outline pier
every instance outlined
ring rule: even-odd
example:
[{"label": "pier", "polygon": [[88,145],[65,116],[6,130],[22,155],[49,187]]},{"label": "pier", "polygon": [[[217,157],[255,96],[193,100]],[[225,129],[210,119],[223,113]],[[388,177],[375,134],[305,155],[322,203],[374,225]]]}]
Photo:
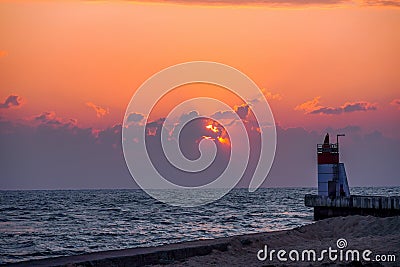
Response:
[{"label": "pier", "polygon": [[380,217],[400,216],[400,196],[392,196],[388,197],[384,196],[364,196],[352,195],[348,197],[342,196],[331,198],[327,196],[315,195],[305,195],[305,205],[309,207],[314,207],[314,220],[319,220],[332,217],[354,215],[368,215]]},{"label": "pier", "polygon": [[400,216],[400,196],[365,196],[351,195],[345,168],[344,163],[339,162],[339,137],[345,134],[338,134],[336,137],[336,143],[330,143],[329,134],[326,134],[323,144],[317,144],[318,172],[318,195],[305,195],[305,206],[314,208],[314,220],[319,220],[332,217],[355,215],[368,215],[381,217]]}]

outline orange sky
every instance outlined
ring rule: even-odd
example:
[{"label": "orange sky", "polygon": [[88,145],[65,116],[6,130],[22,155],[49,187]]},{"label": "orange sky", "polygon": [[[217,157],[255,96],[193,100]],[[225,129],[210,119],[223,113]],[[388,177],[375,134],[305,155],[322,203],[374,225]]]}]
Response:
[{"label": "orange sky", "polygon": [[[256,6],[223,6],[187,5],[106,1],[99,2],[61,1],[46,2],[1,2],[0,10],[0,103],[13,93],[23,98],[22,107],[1,109],[0,116],[14,120],[28,119],[45,111],[54,111],[58,116],[66,119],[75,118],[83,126],[104,127],[121,122],[124,111],[133,93],[146,79],[163,68],[182,62],[197,60],[215,61],[230,65],[245,73],[261,87],[278,96],[270,102],[277,123],[284,127],[302,127],[319,130],[329,126],[336,128],[357,124],[367,131],[378,130],[389,136],[400,138],[399,107],[389,103],[400,98],[400,33],[400,8],[390,7],[364,7],[353,5],[342,7],[300,7],[272,8],[266,5]],[[354,112],[337,115],[307,114],[295,107],[320,95],[320,106],[341,107],[347,102],[365,101],[376,106],[376,110]],[[201,85],[194,85],[178,94],[182,98],[211,93],[220,98],[225,98],[226,91],[208,89],[201,92],[205,87]],[[93,109],[95,105],[105,109],[100,115]],[[171,105],[177,98],[171,96],[167,102]],[[231,105],[238,104],[231,97]]]}]

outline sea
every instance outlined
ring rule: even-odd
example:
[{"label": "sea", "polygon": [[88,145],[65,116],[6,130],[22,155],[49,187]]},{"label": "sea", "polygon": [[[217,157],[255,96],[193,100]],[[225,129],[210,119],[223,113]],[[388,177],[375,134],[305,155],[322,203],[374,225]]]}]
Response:
[{"label": "sea", "polygon": [[[170,206],[151,198],[143,190],[50,190],[18,191],[0,191],[0,264],[4,264],[53,257],[82,254],[90,252],[152,246],[196,240],[208,239],[253,233],[289,229],[313,223],[313,209],[304,206],[304,194],[316,194],[316,188],[262,188],[250,193],[247,189],[234,189],[222,198],[213,203],[193,208],[186,208]],[[365,195],[400,195],[400,187],[359,187],[352,189],[352,194]]]}]

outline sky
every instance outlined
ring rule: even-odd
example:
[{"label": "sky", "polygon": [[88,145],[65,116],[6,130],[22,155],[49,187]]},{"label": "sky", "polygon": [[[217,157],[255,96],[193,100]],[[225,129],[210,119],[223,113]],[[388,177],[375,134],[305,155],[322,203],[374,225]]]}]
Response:
[{"label": "sky", "polygon": [[[277,152],[271,171],[263,186],[316,186],[316,144],[322,142],[325,133],[344,133],[341,158],[346,165],[350,186],[385,186],[400,185],[397,168],[400,150],[400,49],[400,1],[359,0],[299,1],[254,0],[232,1],[226,0],[214,1],[206,0],[178,1],[2,1],[0,7],[0,189],[136,188],[124,161],[121,145],[121,126],[127,106],[138,87],[151,76],[165,68],[179,63],[202,60],[219,62],[234,67],[247,75],[260,87],[272,110],[277,127]],[[182,101],[201,96],[213,97],[227,103],[238,115],[240,107],[253,105],[223,88],[205,84],[193,84],[179,87],[161,99],[151,114],[137,114],[132,123],[141,124],[145,115],[159,128],[158,122]],[[191,124],[199,131],[189,131],[183,142],[189,155],[196,155],[196,141],[203,138],[206,121]],[[201,184],[212,176],[188,178],[170,172],[180,183]],[[248,186],[254,161],[238,186]],[[223,166],[227,155],[222,147],[221,162],[216,162],[215,173]],[[251,143],[257,152],[257,136]],[[152,147],[153,154],[160,156],[158,148]],[[221,147],[218,136],[210,136]],[[250,121],[251,112],[242,115]],[[196,107],[207,111],[208,106]]]}]

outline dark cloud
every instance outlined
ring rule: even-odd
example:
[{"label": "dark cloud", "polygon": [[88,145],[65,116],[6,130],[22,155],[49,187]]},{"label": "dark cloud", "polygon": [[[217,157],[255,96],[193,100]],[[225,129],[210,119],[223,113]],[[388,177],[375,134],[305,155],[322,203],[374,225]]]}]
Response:
[{"label": "dark cloud", "polygon": [[356,5],[363,6],[391,6],[396,7],[400,6],[400,1],[396,0],[361,0],[357,1],[353,0],[236,0],[187,0],[150,0],[151,2],[162,3],[173,3],[189,5],[225,5],[229,6],[236,5],[268,6],[274,7],[301,6],[299,7],[308,6],[328,6],[347,5],[352,6]]},{"label": "dark cloud", "polygon": [[53,111],[46,111],[48,112],[43,112],[33,118],[34,121],[43,124],[54,127],[68,127],[76,125],[77,121],[76,119],[72,119],[64,120],[61,118],[57,117],[55,112]]},{"label": "dark cloud", "polygon": [[360,131],[360,127],[352,125],[341,129],[328,129],[319,133],[307,131],[302,128],[293,128],[283,129],[278,126],[277,131],[278,140],[275,160],[267,180],[263,185],[266,186],[291,186],[295,187],[302,186],[316,186],[317,178],[316,159],[316,143],[322,143],[325,133],[329,132],[332,137],[339,133],[346,133],[346,136],[340,139],[341,145],[341,161],[345,163],[350,186],[380,186],[399,185],[396,163],[397,158],[396,154],[400,153],[400,140],[393,139],[386,137],[377,131],[365,134]]},{"label": "dark cloud", "polygon": [[5,109],[13,107],[17,107],[21,105],[22,103],[22,98],[16,95],[9,95],[2,104],[1,102],[0,105],[0,109]]},{"label": "dark cloud", "polygon": [[238,115],[242,120],[246,119],[249,113],[249,105],[245,104],[244,105],[238,106],[235,107],[235,110]]},{"label": "dark cloud", "polygon": [[[161,130],[163,126],[163,121],[160,120],[147,124],[146,129],[146,146],[148,155],[153,165],[162,176],[173,183],[183,186],[198,186],[206,184],[216,179],[225,169],[229,161],[230,153],[230,147],[223,144],[217,141],[218,134],[206,128],[211,120],[207,118],[200,118],[202,117],[191,120],[183,126],[179,136],[177,144],[185,157],[192,160],[198,159],[200,157],[199,142],[207,136],[216,144],[218,152],[213,162],[204,170],[197,172],[189,172],[178,169],[168,161],[162,148],[161,141]],[[166,142],[176,142],[174,139],[173,140],[169,140]]]},{"label": "dark cloud", "polygon": [[149,136],[157,136],[161,135],[161,130],[165,120],[165,118],[161,118],[155,121],[150,122],[146,124],[146,135]]},{"label": "dark cloud", "polygon": [[334,107],[324,106],[320,105],[320,100],[319,102],[320,97],[315,97],[314,99],[305,102],[295,107],[295,110],[301,110],[308,114],[319,114],[338,115],[338,114],[354,112],[359,111],[370,111],[377,110],[377,105],[364,101],[352,102],[348,102],[343,105],[339,107]]},{"label": "dark cloud", "polygon": [[[46,113],[42,116],[37,116],[40,121],[38,126],[23,125],[4,121],[0,123],[0,189],[68,189],[91,188],[131,188],[136,186],[128,173],[122,154],[121,139],[121,124],[99,131],[89,128],[83,128],[70,124],[67,128],[65,123],[57,128],[47,123],[52,120]],[[60,120],[61,123],[68,120]]]},{"label": "dark cloud", "polygon": [[200,115],[199,114],[197,111],[189,111],[191,112],[182,114],[179,120],[181,122],[188,121]]},{"label": "dark cloud", "polygon": [[[202,171],[193,173],[182,171],[174,167],[166,158],[161,146],[161,131],[163,127],[166,127],[161,120],[148,123],[146,127],[146,144],[148,153],[151,160],[158,171],[162,175],[172,182],[184,186],[199,186],[210,182],[214,180],[225,170],[230,158],[230,142],[229,137],[224,128],[215,121],[209,118],[202,117],[190,120],[195,115],[198,116],[198,112],[191,112],[182,116],[181,120],[175,129],[182,128],[179,135],[175,131],[171,131],[172,138],[167,141],[176,142],[176,139],[183,155],[189,159],[194,160],[200,158],[199,143],[201,139],[209,139],[215,143],[218,151],[216,157],[211,165]],[[250,147],[249,161],[245,170],[239,186],[248,186],[257,165],[260,153],[260,135],[258,123],[254,122],[254,116],[248,104],[235,107],[235,111],[242,119],[246,130],[248,134]],[[218,112],[215,114],[223,114],[228,117],[232,115],[227,112]],[[184,125],[178,125],[187,119],[190,121]]]},{"label": "dark cloud", "polygon": [[364,111],[372,110],[376,110],[377,108],[378,107],[374,104],[373,104],[366,102],[356,102],[352,103],[346,103],[342,108],[344,112]]},{"label": "dark cloud", "polygon": [[237,0],[239,1],[231,0],[187,0],[189,1],[183,0],[176,0],[170,1],[164,0],[152,0],[151,2],[165,3],[169,3],[173,2],[181,4],[188,4],[186,5],[194,4],[217,5],[260,5],[277,6],[298,5],[302,6],[313,5],[328,5],[344,3],[349,2],[345,0]]},{"label": "dark cloud", "polygon": [[135,112],[131,113],[130,113],[127,118],[127,121],[130,122],[139,122],[143,120],[144,116],[145,115],[138,113],[133,113]]},{"label": "dark cloud", "polygon": [[[46,189],[87,188],[132,188],[136,186],[127,169],[123,156],[120,124],[101,130],[76,126],[71,120],[58,118],[54,112],[45,112],[33,118],[37,126],[19,124],[0,119],[0,189]],[[356,124],[339,129],[328,129],[320,133],[307,131],[302,128],[285,128],[277,127],[277,146],[276,157],[270,173],[263,186],[316,186],[316,144],[322,142],[327,130],[333,137],[336,133],[347,133],[341,140],[341,158],[346,164],[350,186],[376,186],[399,185],[398,174],[398,156],[400,149],[400,140],[387,138],[378,131],[366,134]],[[179,142],[183,154],[192,160],[199,156],[198,141],[206,135],[213,139],[218,149],[217,157],[210,167],[198,174],[191,176],[184,172],[172,168],[166,159],[160,144],[160,131],[165,120],[161,119],[147,124],[147,129],[154,128],[154,135],[148,135],[146,141],[151,159],[160,171],[173,181],[179,184],[192,186],[206,183],[220,174],[229,159],[229,147],[214,140],[220,135],[205,127],[211,120],[196,119],[187,124],[182,130]],[[257,126],[252,120],[252,111],[247,110],[247,120],[244,122],[250,138],[250,161],[238,186],[247,188],[259,158],[260,141]],[[132,124],[129,129],[139,129],[137,124]],[[135,160],[140,161],[143,155],[135,155]],[[213,124],[220,130],[219,125]]]},{"label": "dark cloud", "polygon": [[41,113],[41,114],[34,117],[34,120],[42,122],[45,122],[55,119],[55,112],[45,112]]},{"label": "dark cloud", "polygon": [[400,108],[400,99],[393,99],[390,103],[390,105],[396,106],[399,110]]},{"label": "dark cloud", "polygon": [[[364,134],[361,128],[356,125],[350,125],[339,129],[329,128],[320,133],[313,131],[308,131],[302,128],[292,128],[284,129],[277,126],[277,148],[275,160],[267,180],[263,183],[264,187],[273,186],[282,187],[316,186],[316,144],[322,142],[326,131],[334,136],[338,133],[345,133],[346,137],[341,138],[342,150],[341,157],[346,165],[351,186],[374,186],[398,185],[399,182],[396,177],[396,156],[400,150],[400,140],[389,139],[377,131],[369,134]],[[150,137],[148,151],[151,151],[153,163],[159,166],[159,171],[169,177],[171,181],[183,185],[191,186],[210,181],[219,174],[227,159],[227,151],[222,150],[219,160],[215,162],[216,166],[204,177],[204,173],[191,176],[183,172],[176,172],[172,170],[159,147],[158,139],[162,125],[161,121],[151,123],[150,127],[157,127],[156,134]],[[182,152],[189,159],[196,159],[199,155],[197,140],[203,135],[207,134],[213,137],[211,132],[205,130],[205,123],[200,120],[194,120],[183,128],[179,141]],[[237,187],[248,187],[258,161],[260,144],[259,133],[256,125],[252,119],[251,109],[244,124],[249,135],[251,148],[249,162],[244,174]],[[383,178],[377,180],[378,176]]]},{"label": "dark cloud", "polygon": [[361,127],[356,125],[349,125],[343,128],[334,129],[332,128],[328,128],[323,132],[329,132],[333,134],[334,135],[343,133],[348,134],[357,134],[361,133]]},{"label": "dark cloud", "polygon": [[117,124],[115,125],[107,128],[98,132],[96,136],[96,143],[105,145],[111,147],[115,149],[120,148],[121,140],[122,128],[122,124]]},{"label": "dark cloud", "polygon": [[326,107],[320,107],[308,113],[311,114],[341,114],[343,111],[343,109],[339,107],[340,108]]},{"label": "dark cloud", "polygon": [[235,119],[235,115],[233,111],[219,111],[211,115],[211,117],[218,120],[227,119]]},{"label": "dark cloud", "polygon": [[387,0],[365,0],[362,2],[364,5],[375,6],[389,6],[400,7],[400,1],[396,0],[389,1]]}]

